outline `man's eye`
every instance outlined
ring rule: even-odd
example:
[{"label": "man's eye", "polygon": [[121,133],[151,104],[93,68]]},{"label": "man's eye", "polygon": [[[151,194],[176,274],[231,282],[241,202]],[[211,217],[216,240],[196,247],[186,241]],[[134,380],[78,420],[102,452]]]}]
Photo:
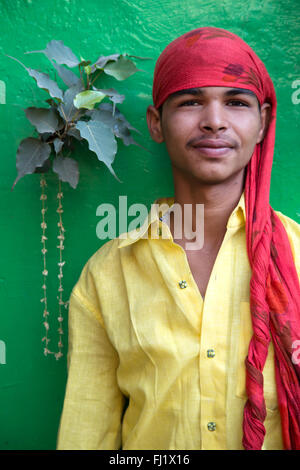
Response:
[{"label": "man's eye", "polygon": [[241,107],[243,106],[248,107],[249,105],[245,102],[238,100],[231,100],[227,103],[231,106],[236,106]]},{"label": "man's eye", "polygon": [[199,104],[199,101],[195,99],[190,99],[192,100],[188,100],[181,103],[180,104],[179,106],[193,106]]}]

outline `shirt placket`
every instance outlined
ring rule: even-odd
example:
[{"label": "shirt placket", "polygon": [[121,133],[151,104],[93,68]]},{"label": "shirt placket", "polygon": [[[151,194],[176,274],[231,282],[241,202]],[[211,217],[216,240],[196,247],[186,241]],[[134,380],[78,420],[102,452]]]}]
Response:
[{"label": "shirt placket", "polygon": [[[238,228],[227,229],[227,231],[212,270],[204,301],[203,301],[188,265],[187,257],[177,259],[176,264],[177,269],[173,269],[179,274],[177,284],[179,289],[178,293],[182,303],[186,305],[201,305],[201,325],[199,357],[200,403],[200,423],[201,449],[226,449],[227,442],[226,431],[226,402],[227,380],[227,361],[229,350],[228,337],[230,301],[228,293],[232,288],[231,281],[231,275],[233,259],[232,246],[232,236]],[[182,275],[181,280],[179,271]]]},{"label": "shirt placket", "polygon": [[[201,427],[201,443],[202,449],[226,449],[226,399],[227,377],[228,337],[229,319],[226,293],[230,287],[230,263],[232,263],[231,248],[230,238],[232,234],[231,231],[227,231],[213,268],[207,288],[203,305],[200,344],[199,367],[201,402],[200,406],[201,410],[200,429]],[[229,274],[224,276],[224,265]],[[222,279],[220,275],[221,271],[223,274]]]}]

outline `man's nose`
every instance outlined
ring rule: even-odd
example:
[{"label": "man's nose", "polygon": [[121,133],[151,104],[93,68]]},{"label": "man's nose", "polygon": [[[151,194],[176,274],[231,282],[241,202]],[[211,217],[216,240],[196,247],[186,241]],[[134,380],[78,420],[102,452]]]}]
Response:
[{"label": "man's nose", "polygon": [[213,101],[208,103],[202,108],[199,120],[199,127],[205,132],[210,132],[215,133],[221,130],[224,130],[228,128],[228,122],[227,118],[228,118],[226,111],[223,104],[217,101]]}]

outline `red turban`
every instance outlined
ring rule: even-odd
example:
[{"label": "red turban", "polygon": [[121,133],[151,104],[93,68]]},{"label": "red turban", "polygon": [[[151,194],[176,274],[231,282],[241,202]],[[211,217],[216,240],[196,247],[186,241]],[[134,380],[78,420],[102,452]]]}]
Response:
[{"label": "red turban", "polygon": [[271,115],[267,132],[262,142],[256,145],[247,169],[245,186],[246,226],[247,251],[252,273],[250,283],[250,303],[253,332],[246,360],[246,388],[248,399],[244,408],[243,431],[243,445],[245,449],[262,449],[265,433],[264,421],[266,416],[266,410],[263,389],[263,370],[267,356],[269,343],[273,341],[275,356],[275,371],[278,401],[281,418],[284,448],[300,450],[300,364],[293,363],[293,342],[300,339],[300,286],[289,241],[284,227],[269,203],[270,182],[275,138],[276,110],[277,104],[273,83],[263,63],[246,43],[233,33],[215,27],[204,27],[189,32],[170,43],[159,57],[155,68],[153,88],[153,99],[155,107],[159,108],[170,94],[183,89],[212,86],[242,88],[254,91],[261,105],[265,102],[271,103]]}]

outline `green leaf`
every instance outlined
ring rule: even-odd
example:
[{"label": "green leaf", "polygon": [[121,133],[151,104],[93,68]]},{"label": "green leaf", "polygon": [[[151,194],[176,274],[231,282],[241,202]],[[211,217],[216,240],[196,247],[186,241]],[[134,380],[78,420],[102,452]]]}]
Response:
[{"label": "green leaf", "polygon": [[117,124],[115,130],[115,135],[123,140],[123,143],[127,146],[128,146],[132,144],[138,145],[131,135],[129,129],[125,123],[125,122],[119,119],[117,119]]},{"label": "green leaf", "polygon": [[52,98],[56,98],[62,101],[63,97],[63,93],[62,91],[58,86],[56,82],[51,79],[50,78],[48,74],[29,68],[28,68],[21,62],[17,59],[13,57],[8,55],[8,56],[19,63],[25,68],[29,75],[35,79],[39,88],[41,88],[48,92]]},{"label": "green leaf", "polygon": [[127,78],[138,71],[137,67],[135,65],[131,60],[126,58],[122,56],[120,56],[120,57],[116,62],[108,63],[104,68],[104,72],[107,74],[112,76],[118,80],[123,80]]},{"label": "green leaf", "polygon": [[51,61],[52,64],[55,69],[60,77],[67,86],[70,87],[77,84],[77,83],[81,81],[81,79],[75,74],[70,70]]},{"label": "green leaf", "polygon": [[75,189],[78,183],[79,179],[79,175],[78,162],[72,158],[64,157],[58,155],[53,162],[53,171],[57,173],[61,181],[67,182]]},{"label": "green leaf", "polygon": [[115,117],[123,122],[124,122],[128,129],[132,130],[140,134],[142,133],[137,129],[132,126],[125,117],[119,110],[118,108],[113,109],[113,106],[109,103],[102,103],[99,107],[99,109],[107,111],[110,111],[113,115],[114,113]]},{"label": "green leaf", "polygon": [[87,75],[90,75],[92,72],[92,67],[89,65],[88,65],[84,67],[84,70]]},{"label": "green leaf", "polygon": [[99,121],[103,123],[105,125],[109,127],[114,131],[114,127],[116,124],[117,120],[110,110],[104,110],[99,107],[91,111],[86,113],[89,117],[90,116],[92,121]]},{"label": "green leaf", "polygon": [[59,138],[55,138],[53,142],[55,151],[57,155],[60,152],[64,144],[64,141]]},{"label": "green leaf", "polygon": [[96,153],[99,160],[105,163],[105,164],[116,179],[118,179],[114,171],[111,166],[114,160],[117,150],[117,143],[111,128],[99,121],[92,121],[92,120],[88,122],[80,121],[76,122],[76,127],[80,132],[81,136],[87,141],[89,145],[89,149]]},{"label": "green leaf", "polygon": [[67,135],[68,135],[75,138],[76,139],[80,141],[83,140],[80,134],[79,130],[74,127],[73,127],[69,129],[68,128]]},{"label": "green leaf", "polygon": [[34,125],[39,133],[43,133],[48,132],[53,133],[60,128],[61,120],[55,109],[51,108],[49,109],[33,107],[28,107],[25,111],[27,117],[33,126]]},{"label": "green leaf", "polygon": [[132,57],[140,60],[153,60],[153,58],[147,57],[145,57],[137,56],[129,54],[124,54],[124,56]]},{"label": "green leaf", "polygon": [[41,167],[36,167],[34,173],[47,173],[50,169],[52,165],[52,162],[50,158],[48,158]]},{"label": "green leaf", "polygon": [[55,60],[57,64],[64,64],[71,68],[78,66],[80,62],[76,56],[69,47],[64,45],[63,41],[59,40],[52,40],[47,44],[46,49],[39,51],[28,51],[27,53],[43,52],[47,56],[49,60]]},{"label": "green leaf", "polygon": [[35,138],[30,137],[22,140],[18,148],[17,153],[16,164],[18,175],[11,189],[13,189],[15,185],[19,179],[27,174],[32,174],[37,167],[42,167],[44,163],[48,158],[51,152],[51,148],[50,145]]},{"label": "green leaf", "polygon": [[100,56],[97,60],[91,67],[92,72],[93,72],[97,69],[103,69],[107,63],[112,61],[116,61],[119,59],[120,55],[121,54],[111,54],[113,55],[105,56]]},{"label": "green leaf", "polygon": [[138,130],[131,126],[120,111],[116,109],[113,115],[113,108],[110,103],[102,103],[100,107],[91,111],[86,113],[94,121],[99,121],[111,128],[115,136],[122,139],[124,144],[127,146],[133,144],[138,145],[135,140],[131,137],[130,129],[139,132]]},{"label": "green leaf", "polygon": [[123,95],[119,94],[116,90],[112,88],[108,89],[98,89],[94,87],[93,88],[93,89],[102,93],[103,93],[108,96],[111,101],[115,103],[121,103],[124,101],[125,97],[125,95]]},{"label": "green leaf", "polygon": [[81,92],[84,88],[83,83],[82,85],[81,81],[69,88],[64,92],[63,101],[58,108],[58,111],[61,116],[66,122],[72,121],[76,113],[79,117],[82,113],[83,112],[78,112],[78,110],[74,105],[74,100],[77,94]]},{"label": "green leaf", "polygon": [[49,137],[53,137],[53,133],[51,132],[44,132],[46,133],[41,133],[40,136],[42,140],[42,141],[47,142],[47,141]]},{"label": "green leaf", "polygon": [[99,91],[87,90],[86,90],[79,93],[74,100],[74,105],[78,108],[80,108],[93,109],[95,104],[102,101],[106,96],[105,94]]},{"label": "green leaf", "polygon": [[29,68],[27,68],[27,70],[30,76],[31,76],[36,80],[38,87],[43,89],[49,93],[52,98],[56,98],[60,100],[61,102],[63,99],[63,94],[62,90],[58,87],[57,83],[51,79],[50,78],[48,74]]},{"label": "green leaf", "polygon": [[55,81],[50,78],[46,73],[40,72],[37,70],[31,69],[27,67],[19,60],[14,57],[11,56],[6,54],[6,55],[20,64],[26,69],[29,75],[34,78],[39,88],[41,88],[44,90],[48,91],[49,95],[62,101],[63,97],[63,93]]}]

